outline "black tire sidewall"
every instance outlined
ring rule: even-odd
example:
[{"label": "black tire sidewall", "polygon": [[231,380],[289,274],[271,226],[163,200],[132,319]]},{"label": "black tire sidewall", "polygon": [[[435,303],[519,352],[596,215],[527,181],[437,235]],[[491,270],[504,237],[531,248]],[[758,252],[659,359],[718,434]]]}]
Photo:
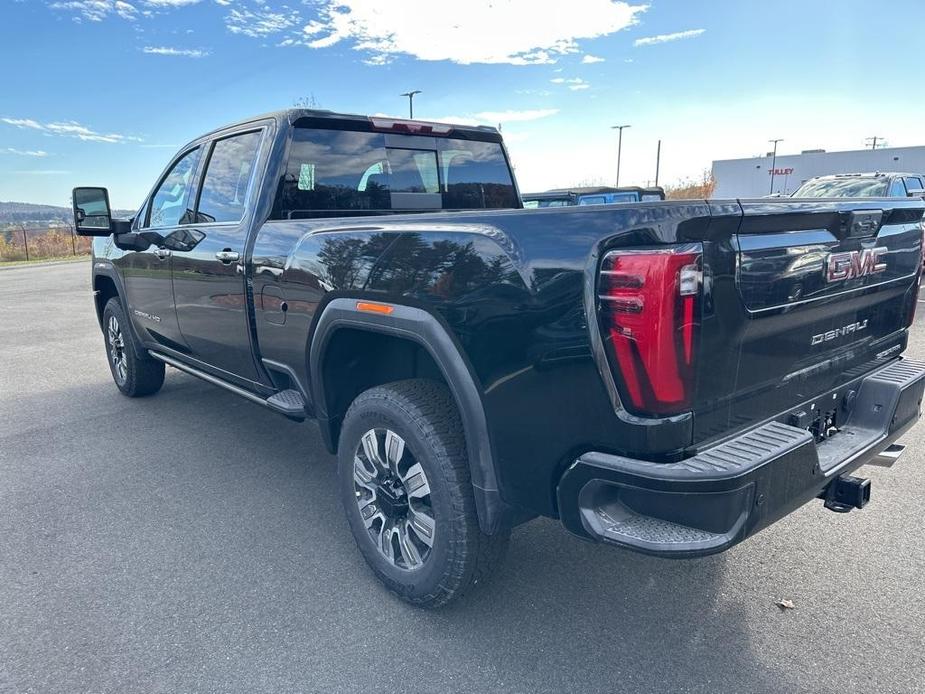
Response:
[{"label": "black tire sidewall", "polygon": [[[345,512],[360,551],[373,570],[386,585],[401,596],[411,600],[437,592],[454,559],[451,549],[459,544],[459,534],[462,529],[456,524],[450,485],[439,459],[447,453],[428,434],[426,423],[419,421],[395,399],[369,393],[362,395],[359,411],[352,408],[342,428],[338,457],[338,482]],[[373,428],[388,428],[403,438],[408,448],[427,476],[431,492],[431,504],[435,519],[435,540],[429,556],[421,567],[411,570],[401,569],[393,565],[380,553],[363,523],[356,500],[353,476],[354,453],[362,435]]]},{"label": "black tire sidewall", "polygon": [[[156,393],[161,387],[164,381],[164,364],[147,356],[145,351],[138,346],[124,308],[119,298],[113,297],[107,302],[103,312],[103,336],[108,365],[114,381],[121,393],[129,397],[143,397]],[[112,359],[108,336],[108,323],[111,316],[115,317],[119,323],[125,349],[126,376],[125,381],[120,383]]]},{"label": "black tire sidewall", "polygon": [[[106,304],[103,314],[103,330],[105,349],[109,368],[114,381],[120,391],[126,394],[131,394],[135,370],[133,337],[128,326],[126,316],[120,301],[116,298],[112,298]],[[120,383],[113,361],[108,337],[109,323],[110,316],[115,316],[120,328],[122,335],[126,357],[126,377],[124,382]]]}]

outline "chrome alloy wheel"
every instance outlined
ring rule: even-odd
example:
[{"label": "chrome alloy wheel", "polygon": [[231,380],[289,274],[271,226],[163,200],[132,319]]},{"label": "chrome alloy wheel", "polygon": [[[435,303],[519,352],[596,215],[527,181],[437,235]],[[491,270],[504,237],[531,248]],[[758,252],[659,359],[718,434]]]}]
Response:
[{"label": "chrome alloy wheel", "polygon": [[406,447],[404,440],[390,429],[371,429],[363,435],[354,454],[354,488],[360,515],[371,538],[381,554],[393,565],[402,569],[415,569],[422,565],[430,555],[433,545],[436,525],[431,504],[429,482],[421,466]]},{"label": "chrome alloy wheel", "polygon": [[110,314],[107,327],[107,339],[109,347],[109,354],[117,380],[120,384],[125,383],[127,376],[127,372],[126,349],[124,337],[118,319],[113,315]]}]

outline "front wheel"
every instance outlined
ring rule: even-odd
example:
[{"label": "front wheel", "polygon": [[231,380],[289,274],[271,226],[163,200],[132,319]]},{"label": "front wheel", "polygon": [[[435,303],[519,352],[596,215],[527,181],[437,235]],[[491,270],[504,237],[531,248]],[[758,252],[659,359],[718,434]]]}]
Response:
[{"label": "front wheel", "polygon": [[165,374],[165,364],[148,357],[144,358],[138,355],[143,352],[135,345],[132,333],[120,301],[114,297],[107,302],[103,314],[103,328],[107,358],[114,381],[121,392],[128,397],[140,397],[156,393],[162,386]]},{"label": "front wheel", "polygon": [[348,521],[360,551],[377,577],[400,598],[420,607],[439,607],[453,600],[484,579],[499,562],[510,536],[505,532],[491,536],[481,533],[478,523],[461,421],[450,393],[444,385],[426,380],[406,380],[373,388],[360,394],[350,406],[342,426],[338,455],[339,485]]}]

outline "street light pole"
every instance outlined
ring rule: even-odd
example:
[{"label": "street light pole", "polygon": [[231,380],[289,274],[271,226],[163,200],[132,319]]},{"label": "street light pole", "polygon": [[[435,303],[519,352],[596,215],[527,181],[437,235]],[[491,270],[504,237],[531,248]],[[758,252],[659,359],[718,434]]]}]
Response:
[{"label": "street light pole", "polygon": [[657,188],[658,186],[660,163],[661,140],[659,138],[657,146],[656,164],[655,177],[655,182],[654,184]]},{"label": "street light pole", "polygon": [[776,158],[777,146],[780,141],[783,141],[783,138],[773,139],[768,142],[773,143],[773,149],[771,169],[770,176],[771,176],[770,183],[770,187],[769,194],[773,194],[774,181],[775,175]]},{"label": "street light pole", "polygon": [[618,129],[618,151],[617,164],[616,187],[619,187],[620,173],[622,150],[622,135],[623,129],[631,127],[630,125],[626,124],[622,125],[611,126],[612,129]]},{"label": "street light pole", "polygon": [[409,101],[409,118],[413,119],[413,99],[415,95],[422,93],[422,90],[414,90],[404,93],[400,94],[400,96],[408,97]]}]

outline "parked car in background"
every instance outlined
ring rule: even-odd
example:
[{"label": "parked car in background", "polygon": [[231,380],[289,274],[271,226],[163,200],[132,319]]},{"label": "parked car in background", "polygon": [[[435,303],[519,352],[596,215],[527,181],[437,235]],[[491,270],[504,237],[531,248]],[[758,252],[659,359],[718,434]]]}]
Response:
[{"label": "parked car in background", "polygon": [[633,187],[585,187],[558,189],[554,189],[541,193],[526,194],[522,196],[524,208],[537,208],[558,207],[635,202],[665,200],[665,191],[660,187]]},{"label": "parked car in background", "polygon": [[815,177],[806,181],[790,196],[796,198],[874,197],[925,197],[925,177],[921,174],[894,172],[874,172],[872,173],[859,173],[837,174]]}]

